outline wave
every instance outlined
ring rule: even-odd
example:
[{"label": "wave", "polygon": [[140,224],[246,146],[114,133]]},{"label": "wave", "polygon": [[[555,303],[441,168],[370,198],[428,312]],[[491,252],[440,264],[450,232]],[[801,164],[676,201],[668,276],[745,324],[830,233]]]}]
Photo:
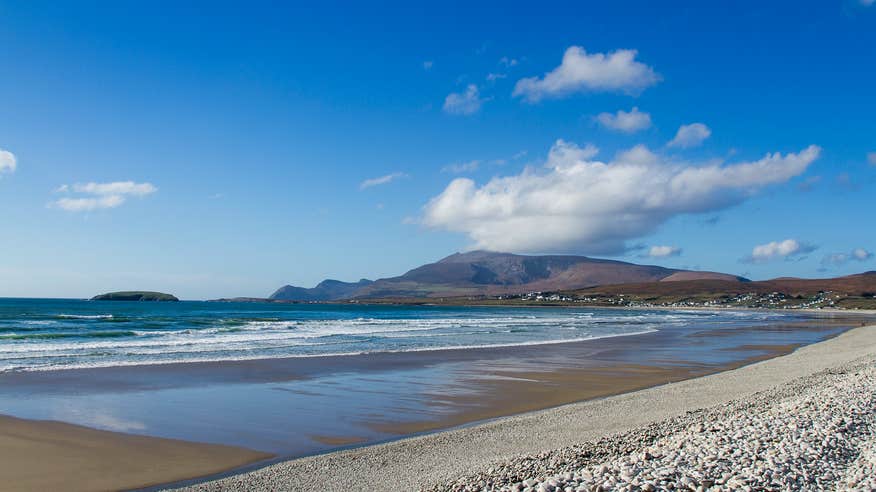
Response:
[{"label": "wave", "polygon": [[92,319],[112,319],[114,316],[111,314],[87,315],[66,314],[59,314],[54,317],[60,319],[81,319],[85,320]]},{"label": "wave", "polygon": [[46,333],[24,334],[18,334],[0,335],[0,340],[48,340],[57,339],[80,338],[107,338],[130,337],[136,336],[136,333],[132,331],[105,331],[103,332],[73,333]]},{"label": "wave", "polygon": [[[372,350],[366,350],[343,352],[283,355],[279,357],[286,359],[328,357],[345,357],[363,355],[387,353],[434,352],[453,350],[466,350],[547,345],[582,342],[600,339],[639,335],[650,333],[657,330],[651,329],[628,333],[623,333],[555,340],[529,341],[510,343],[488,344],[480,344],[432,347],[419,347],[400,349]],[[149,365],[161,365],[189,363],[230,362],[239,361],[258,360],[272,357],[266,353],[246,356],[204,357],[199,356],[149,360],[110,360],[106,361],[82,362],[53,366],[47,365],[36,366],[20,365],[16,366],[8,365],[0,365],[0,373],[12,371],[31,372],[35,371],[81,369],[140,366]]]},{"label": "wave", "polygon": [[[766,322],[775,316],[752,316],[724,311],[621,311],[529,310],[390,310],[357,312],[353,310],[297,311],[274,311],[184,311],[175,316],[145,311],[103,314],[47,314],[0,318],[0,370],[40,370],[205,361],[226,361],[268,358],[335,356],[373,353],[454,350],[566,343],[649,333],[661,329],[699,324],[726,327],[728,323]],[[35,317],[39,320],[53,320],[45,324],[21,326]],[[114,323],[121,320],[132,321],[122,326]],[[359,317],[344,317],[351,314],[367,314]]]}]

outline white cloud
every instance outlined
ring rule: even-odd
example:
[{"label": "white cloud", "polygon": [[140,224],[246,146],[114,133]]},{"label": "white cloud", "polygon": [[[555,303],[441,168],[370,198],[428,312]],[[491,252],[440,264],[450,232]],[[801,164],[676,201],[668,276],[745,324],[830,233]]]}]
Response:
[{"label": "white cloud", "polygon": [[876,152],[869,152],[867,155],[867,159],[868,163],[872,166],[876,166]]},{"label": "white cloud", "polygon": [[153,193],[158,190],[150,183],[136,183],[132,181],[126,181],[122,182],[100,183],[92,182],[84,184],[76,184],[72,186],[73,191],[79,193],[99,195],[120,195],[143,196]]},{"label": "white cloud", "polygon": [[390,174],[374,178],[366,179],[360,183],[360,189],[365,189],[376,186],[387,184],[395,180],[406,176],[406,173],[396,172]]},{"label": "white cloud", "polygon": [[744,261],[754,263],[760,263],[778,259],[788,259],[814,251],[818,247],[792,239],[786,239],[782,241],[775,241],[754,247],[750,256],[744,259]]},{"label": "white cloud", "polygon": [[497,80],[506,78],[508,74],[500,73],[489,73],[486,77],[487,80],[492,82]]},{"label": "white cloud", "polygon": [[503,57],[499,60],[499,64],[505,67],[509,68],[517,65],[519,60],[507,57]]},{"label": "white cloud", "polygon": [[859,3],[863,6],[868,7],[874,4],[875,1],[876,3],[876,0],[859,0]]},{"label": "white cloud", "polygon": [[653,258],[665,258],[674,256],[678,256],[682,253],[682,249],[678,247],[673,246],[661,245],[656,245],[649,248],[647,256]]},{"label": "white cloud", "polygon": [[650,67],[636,60],[637,50],[617,50],[607,54],[600,53],[588,54],[582,47],[573,46],[566,49],[560,66],[545,74],[543,78],[533,77],[518,80],[512,95],[522,97],[532,103],[548,97],[562,97],[576,92],[599,91],[613,91],[636,94],[660,81],[660,76]]},{"label": "white cloud", "polygon": [[855,248],[849,253],[836,253],[827,255],[823,258],[821,263],[824,265],[831,265],[838,266],[853,261],[863,262],[871,259],[874,255],[873,253],[863,248]]},{"label": "white cloud", "polygon": [[484,101],[480,96],[477,86],[473,84],[469,84],[464,92],[458,93],[451,93],[446,98],[442,109],[449,114],[465,115],[469,115],[478,111]]},{"label": "white cloud", "polygon": [[457,163],[450,164],[442,168],[442,172],[457,173],[461,173],[472,172],[476,171],[480,167],[481,161],[479,160],[472,160],[467,162]]},{"label": "white cloud", "polygon": [[853,259],[860,261],[864,261],[869,259],[873,257],[873,253],[870,252],[862,248],[857,248],[852,251],[851,255]]},{"label": "white cloud", "polygon": [[811,146],[796,154],[769,154],[757,161],[724,166],[713,164],[694,166],[677,164],[641,145],[619,154],[608,162],[594,161],[598,149],[591,145],[582,147],[558,139],[549,154],[543,169],[528,168],[518,175],[494,178],[482,186],[467,178],[457,178],[425,206],[422,222],[427,226],[468,234],[476,248],[516,252],[548,252],[611,253],[624,251],[626,241],[651,233],[671,217],[682,214],[715,211],[740,202],[764,186],[783,182],[804,172],[820,153],[820,147]]},{"label": "white cloud", "polygon": [[11,173],[15,171],[17,167],[17,160],[15,155],[11,152],[1,149],[0,150],[0,174],[7,173]]},{"label": "white cloud", "polygon": [[424,70],[429,70],[433,67],[434,63],[433,61],[429,60],[425,61],[424,61],[422,65]]},{"label": "white cloud", "polygon": [[132,181],[121,181],[119,182],[99,183],[91,182],[83,184],[78,183],[73,185],[61,185],[55,192],[60,193],[67,193],[74,192],[85,196],[60,198],[49,205],[55,206],[64,210],[76,212],[115,208],[125,203],[128,197],[143,197],[157,191],[156,187],[150,183],[136,183]]},{"label": "white cloud", "polygon": [[705,140],[711,136],[711,131],[704,123],[695,123],[687,125],[681,125],[677,132],[676,136],[666,145],[672,147],[688,148],[698,146]]},{"label": "white cloud", "polygon": [[638,107],[633,107],[630,112],[620,110],[614,114],[605,112],[601,113],[596,117],[596,121],[605,127],[614,130],[629,133],[631,133],[651,127],[651,117],[649,113],[639,111]]}]

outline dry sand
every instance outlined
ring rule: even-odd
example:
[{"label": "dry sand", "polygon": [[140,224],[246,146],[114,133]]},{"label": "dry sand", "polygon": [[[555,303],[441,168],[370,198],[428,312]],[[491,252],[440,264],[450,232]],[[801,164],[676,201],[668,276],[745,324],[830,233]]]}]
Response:
[{"label": "dry sand", "polygon": [[24,420],[0,415],[0,491],[90,491],[132,489],[193,477],[209,475],[269,458],[264,454],[239,448],[123,434],[99,430],[58,422]]},{"label": "dry sand", "polygon": [[721,405],[863,357],[876,355],[876,325],[854,329],[832,339],[802,348],[788,355],[721,373],[602,399],[584,402],[500,419],[478,425],[357,449],[298,459],[276,464],[254,471],[192,486],[189,490],[407,490],[427,487],[488,469],[490,465],[520,455],[532,455],[622,432],[684,414],[688,411]]}]

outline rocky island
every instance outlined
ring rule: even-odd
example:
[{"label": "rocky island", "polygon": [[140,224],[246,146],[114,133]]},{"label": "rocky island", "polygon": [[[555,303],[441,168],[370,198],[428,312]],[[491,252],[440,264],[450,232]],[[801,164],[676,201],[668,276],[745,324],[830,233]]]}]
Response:
[{"label": "rocky island", "polygon": [[120,292],[115,292],[98,295],[90,299],[93,301],[152,301],[175,302],[179,302],[178,298],[170,294],[147,291],[122,291]]}]

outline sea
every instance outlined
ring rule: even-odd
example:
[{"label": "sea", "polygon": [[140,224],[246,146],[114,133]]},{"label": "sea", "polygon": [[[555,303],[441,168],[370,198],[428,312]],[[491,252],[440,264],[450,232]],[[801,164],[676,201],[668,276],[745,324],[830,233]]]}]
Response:
[{"label": "sea", "polygon": [[794,322],[798,315],[763,311],[686,311],[562,308],[406,306],[346,304],[294,304],[198,302],[129,302],[51,299],[0,299],[0,372],[42,371],[207,361],[225,361],[396,352],[410,352],[549,344],[636,335],[695,326],[703,330],[766,325],[778,320]]}]

